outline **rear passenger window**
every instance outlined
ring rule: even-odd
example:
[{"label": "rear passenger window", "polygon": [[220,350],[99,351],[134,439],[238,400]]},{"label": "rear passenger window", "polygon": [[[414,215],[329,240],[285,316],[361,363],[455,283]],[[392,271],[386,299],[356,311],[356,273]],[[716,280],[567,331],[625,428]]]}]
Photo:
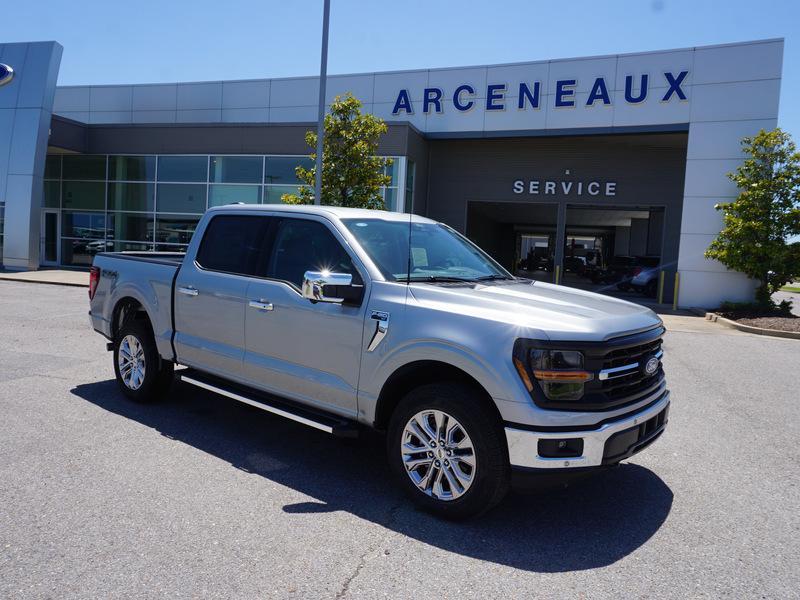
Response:
[{"label": "rear passenger window", "polygon": [[257,267],[262,257],[263,243],[269,224],[269,217],[234,215],[222,215],[213,217],[205,231],[196,259],[197,263],[204,269],[244,275],[256,275]]},{"label": "rear passenger window", "polygon": [[289,282],[300,288],[306,271],[326,271],[356,275],[349,255],[328,228],[319,222],[304,219],[286,218],[281,220],[277,229],[267,272],[268,277]]}]

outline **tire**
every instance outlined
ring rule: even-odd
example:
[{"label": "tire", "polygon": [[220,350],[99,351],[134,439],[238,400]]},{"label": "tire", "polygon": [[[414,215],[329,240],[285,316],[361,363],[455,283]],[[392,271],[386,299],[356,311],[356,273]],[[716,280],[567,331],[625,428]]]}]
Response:
[{"label": "tire", "polygon": [[[426,511],[448,519],[459,520],[479,515],[491,509],[504,498],[510,486],[510,471],[503,428],[497,417],[484,403],[484,399],[474,389],[459,383],[426,384],[413,390],[402,399],[391,417],[387,438],[388,460],[399,484],[417,506]],[[429,431],[436,431],[436,417],[451,443],[431,448]],[[413,460],[418,464],[412,468],[407,468],[407,460]],[[470,456],[467,446],[471,446],[472,452]],[[430,426],[425,430],[424,421]]]},{"label": "tire", "polygon": [[656,280],[651,280],[645,285],[644,290],[645,295],[651,298],[656,298],[658,289],[658,284]]},{"label": "tire", "polygon": [[623,291],[629,291],[630,289],[630,285],[626,283],[618,283],[616,286],[618,290]]},{"label": "tire", "polygon": [[[162,398],[172,383],[174,366],[172,362],[163,360],[158,352],[149,322],[142,319],[132,319],[123,324],[118,333],[114,342],[113,360],[116,379],[121,391],[131,400],[143,403],[154,402]],[[125,355],[134,357],[134,366],[130,369],[123,369],[122,365],[130,364],[130,360],[125,359]]]}]

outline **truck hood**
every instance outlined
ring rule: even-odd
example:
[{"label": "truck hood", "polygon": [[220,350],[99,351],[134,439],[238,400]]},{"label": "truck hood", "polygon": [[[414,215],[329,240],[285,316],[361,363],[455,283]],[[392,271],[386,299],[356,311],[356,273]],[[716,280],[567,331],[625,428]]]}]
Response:
[{"label": "truck hood", "polygon": [[534,330],[536,335],[555,340],[601,341],[627,334],[643,331],[661,325],[662,321],[652,310],[640,305],[595,293],[553,284],[521,280],[513,283],[502,281],[483,284],[447,284],[415,283],[410,285],[411,300],[422,308],[447,312]]}]

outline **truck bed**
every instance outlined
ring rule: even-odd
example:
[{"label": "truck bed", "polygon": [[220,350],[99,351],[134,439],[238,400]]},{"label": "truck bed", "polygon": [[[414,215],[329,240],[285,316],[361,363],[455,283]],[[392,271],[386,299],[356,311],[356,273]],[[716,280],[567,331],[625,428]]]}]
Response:
[{"label": "truck bed", "polygon": [[128,251],[126,252],[101,252],[96,255],[100,256],[147,262],[158,264],[179,265],[182,263],[185,254],[180,252],[162,252],[150,251],[144,252]]},{"label": "truck bed", "polygon": [[152,324],[157,345],[162,356],[173,358],[172,339],[172,299],[174,279],[181,265],[185,255],[177,252],[105,252],[96,254],[93,265],[101,270],[98,286],[90,305],[90,313],[94,329],[111,339],[113,335],[114,308],[121,299],[129,298],[136,301],[145,309]]}]

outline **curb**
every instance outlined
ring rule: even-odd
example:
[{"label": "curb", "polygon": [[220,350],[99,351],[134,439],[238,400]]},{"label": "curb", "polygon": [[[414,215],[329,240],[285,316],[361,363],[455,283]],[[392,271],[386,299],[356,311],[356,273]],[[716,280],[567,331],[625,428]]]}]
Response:
[{"label": "curb", "polygon": [[748,333],[767,336],[800,340],[800,332],[794,332],[762,328],[741,324],[712,312],[707,312],[704,319],[718,323],[724,326]]},{"label": "curb", "polygon": [[43,280],[1,275],[0,277],[0,281],[8,281],[28,283],[39,284],[59,285],[60,286],[76,287],[89,288],[88,284],[60,281],[47,281]]}]

